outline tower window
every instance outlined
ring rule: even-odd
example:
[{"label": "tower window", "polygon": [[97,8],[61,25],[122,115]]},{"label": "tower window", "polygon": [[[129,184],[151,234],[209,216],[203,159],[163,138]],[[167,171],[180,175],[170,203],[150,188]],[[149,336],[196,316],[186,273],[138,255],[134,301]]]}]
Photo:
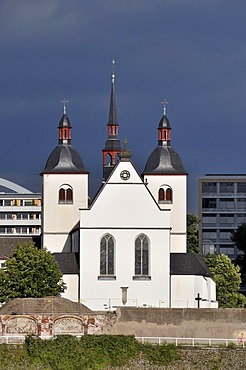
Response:
[{"label": "tower window", "polygon": [[59,190],[58,200],[59,204],[72,204],[73,202],[73,192],[72,188],[67,185],[62,185],[62,186]]},{"label": "tower window", "polygon": [[135,277],[140,276],[146,276],[146,278],[149,274],[149,242],[147,236],[143,234],[140,234],[135,241]]},{"label": "tower window", "polygon": [[106,234],[101,240],[100,245],[100,276],[107,276],[114,275],[114,242],[113,238],[110,234]]},{"label": "tower window", "polygon": [[172,203],[173,201],[173,194],[172,190],[169,186],[165,185],[164,185],[159,189],[158,194],[158,202],[161,203]]}]

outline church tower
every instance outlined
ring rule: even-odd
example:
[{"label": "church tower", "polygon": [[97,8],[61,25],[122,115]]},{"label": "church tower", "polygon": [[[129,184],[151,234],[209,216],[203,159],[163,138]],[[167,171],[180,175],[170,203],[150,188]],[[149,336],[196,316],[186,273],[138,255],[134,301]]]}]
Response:
[{"label": "church tower", "polygon": [[41,174],[42,178],[42,246],[47,248],[52,252],[77,252],[77,250],[71,250],[71,242],[69,233],[79,221],[79,208],[88,208],[88,172],[85,168],[82,160],[79,154],[71,145],[71,124],[66,111],[66,102],[64,98],[63,115],[59,123],[58,128],[59,135],[58,144],[51,153],[47,161],[45,168]]},{"label": "church tower", "polygon": [[108,131],[108,137],[105,143],[104,149],[102,150],[103,154],[103,177],[105,181],[108,178],[112,170],[117,162],[118,156],[121,150],[120,142],[118,139],[118,124],[116,107],[115,86],[115,62],[113,59],[112,66],[112,76],[111,95],[110,100],[109,117],[107,125]]},{"label": "church tower", "polygon": [[143,173],[144,180],[159,206],[161,209],[171,209],[171,247],[170,252],[186,252],[186,225],[187,203],[187,173],[178,154],[171,146],[171,126],[166,114],[166,109],[167,101],[163,100],[162,104],[164,105],[164,112],[158,126],[158,144],[157,146],[150,155],[146,163]]}]

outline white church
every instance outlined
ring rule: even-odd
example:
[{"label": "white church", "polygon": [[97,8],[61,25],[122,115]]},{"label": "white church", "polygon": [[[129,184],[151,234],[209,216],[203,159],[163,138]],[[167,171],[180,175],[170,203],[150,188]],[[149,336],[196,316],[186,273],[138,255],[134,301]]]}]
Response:
[{"label": "white church", "polygon": [[103,173],[102,184],[96,195],[90,204],[88,190],[89,174],[80,156],[71,144],[71,126],[64,102],[64,113],[58,125],[59,136],[58,144],[51,153],[42,173],[42,245],[53,253],[63,273],[63,278],[67,285],[64,297],[81,302],[93,310],[112,310],[122,305],[140,307],[172,307],[213,308],[218,307],[216,299],[216,288],[208,269],[200,255],[187,253],[186,242],[187,188],[187,173],[178,154],[171,146],[171,126],[166,114],[165,102],[164,111],[158,126],[157,146],[147,159],[143,173],[139,173],[131,160],[131,152],[127,147],[127,142],[123,141],[123,149],[118,136],[118,125],[115,94],[115,76],[113,72],[106,142],[103,151]]}]

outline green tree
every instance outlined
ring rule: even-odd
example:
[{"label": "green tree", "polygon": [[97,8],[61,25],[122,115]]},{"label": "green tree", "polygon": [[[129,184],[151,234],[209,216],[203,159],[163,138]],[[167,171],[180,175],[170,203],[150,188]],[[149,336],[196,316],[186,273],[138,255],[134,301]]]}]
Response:
[{"label": "green tree", "polygon": [[188,252],[197,254],[200,253],[199,243],[198,232],[198,228],[199,220],[197,216],[192,214],[187,214],[187,250]]},{"label": "green tree", "polygon": [[205,257],[206,264],[208,265],[212,278],[216,284],[216,291],[217,299],[219,303],[219,307],[244,307],[246,303],[246,297],[238,292],[240,286],[241,280],[240,267],[233,264],[231,260],[227,255],[223,254],[210,254]]},{"label": "green tree", "polygon": [[56,261],[55,261],[53,256],[46,248],[38,249],[32,241],[27,243],[19,243],[17,247],[10,256],[6,263],[6,268],[0,270],[0,301],[5,302],[13,298],[22,298],[33,297],[40,298],[52,295],[57,295],[64,291],[66,288],[65,284],[62,279],[62,274]]}]

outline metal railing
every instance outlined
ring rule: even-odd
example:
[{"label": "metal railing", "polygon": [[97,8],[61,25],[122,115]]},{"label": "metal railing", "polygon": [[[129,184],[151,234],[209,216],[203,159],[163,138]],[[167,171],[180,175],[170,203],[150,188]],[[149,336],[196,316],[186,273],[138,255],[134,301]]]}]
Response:
[{"label": "metal railing", "polygon": [[[245,339],[243,338],[199,338],[192,338],[170,337],[136,337],[137,340],[142,343],[148,343],[160,345],[164,343],[174,344],[177,346],[193,347],[214,348],[223,348],[225,347],[232,348],[236,347],[245,348]],[[20,336],[12,335],[0,335],[0,344],[20,344],[24,343],[25,339],[25,335]],[[45,340],[55,338],[55,335],[51,336],[45,335],[47,336],[40,336],[40,338]],[[77,337],[82,337],[78,336],[74,335]]]},{"label": "metal railing", "polygon": [[142,343],[149,343],[156,344],[171,343],[177,345],[175,346],[208,347],[233,347],[238,346],[242,348],[245,348],[245,343],[246,339],[239,337],[241,338],[197,338],[165,337],[136,337],[136,339]]}]

